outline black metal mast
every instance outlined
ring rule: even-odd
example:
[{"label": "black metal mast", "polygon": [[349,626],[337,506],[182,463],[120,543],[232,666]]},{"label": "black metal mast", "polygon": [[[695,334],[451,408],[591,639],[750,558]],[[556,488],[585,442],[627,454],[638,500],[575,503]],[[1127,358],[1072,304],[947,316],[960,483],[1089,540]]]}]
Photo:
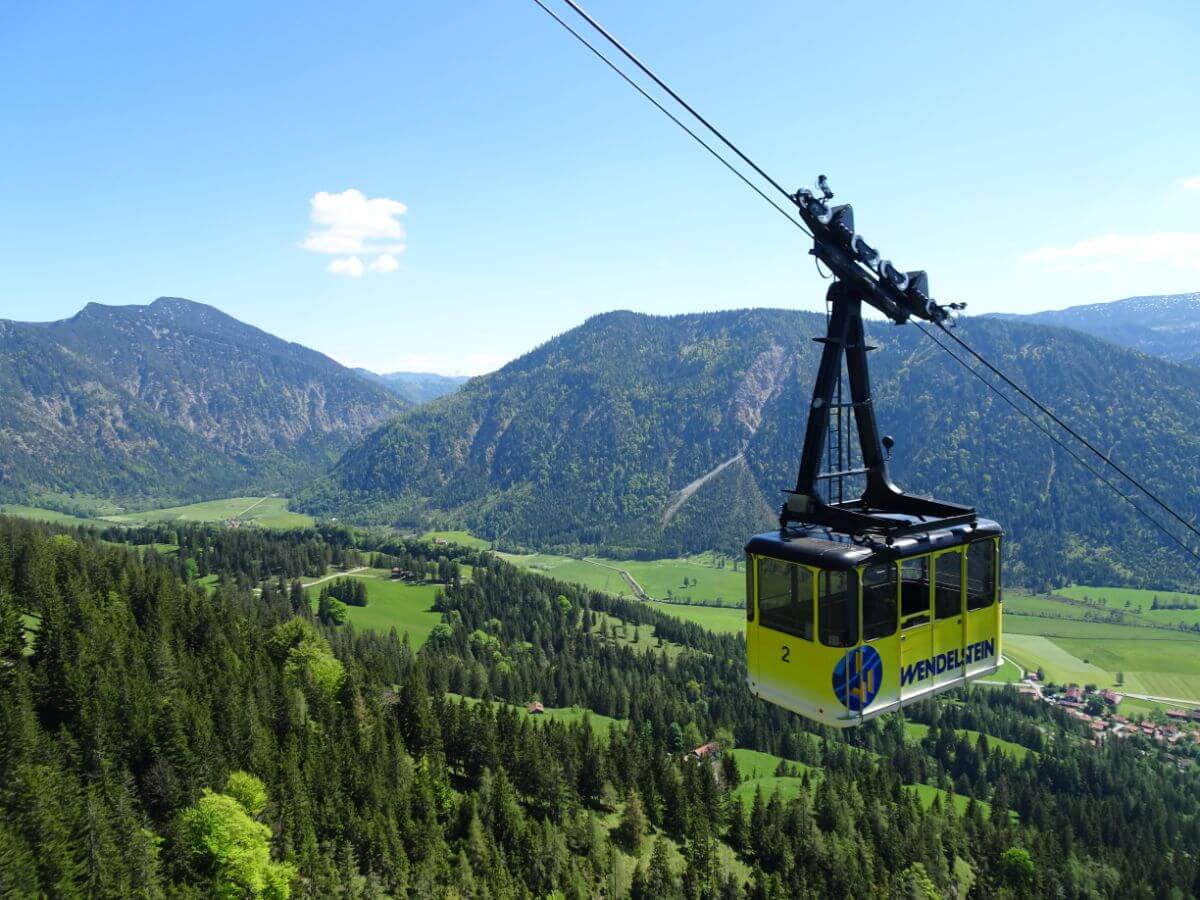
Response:
[{"label": "black metal mast", "polygon": [[[925,272],[900,273],[855,233],[851,206],[829,207],[826,202],[833,197],[823,177],[818,181],[823,198],[803,189],[791,197],[814,234],[813,254],[831,270],[837,279],[827,293],[829,313],[826,337],[815,339],[824,346],[811,401],[797,484],[780,511],[781,529],[793,523],[818,525],[849,534],[873,534],[887,537],[975,521],[975,509],[904,492],[891,480],[872,401],[867,354],[873,348],[866,345],[861,305],[866,302],[900,324],[915,316],[938,324],[948,318],[951,307],[942,307],[929,298]],[[836,407],[840,427],[846,409],[853,409],[863,467],[819,471],[828,444],[831,413]],[[858,500],[829,499],[817,484],[861,475],[866,477],[865,489]],[[852,400],[843,404],[840,389],[844,361]],[[838,440],[838,461],[853,459]]]}]

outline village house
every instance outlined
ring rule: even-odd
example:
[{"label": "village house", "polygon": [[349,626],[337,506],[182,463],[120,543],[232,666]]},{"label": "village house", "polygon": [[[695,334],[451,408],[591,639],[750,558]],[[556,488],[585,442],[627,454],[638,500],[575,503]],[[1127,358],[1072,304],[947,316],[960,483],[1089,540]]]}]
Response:
[{"label": "village house", "polygon": [[527,712],[531,715],[540,715],[545,713],[545,709],[543,703],[539,701],[532,701],[527,708]]},{"label": "village house", "polygon": [[709,742],[693,749],[687,754],[687,758],[695,760],[715,759],[720,756],[721,748],[719,743],[715,742]]}]

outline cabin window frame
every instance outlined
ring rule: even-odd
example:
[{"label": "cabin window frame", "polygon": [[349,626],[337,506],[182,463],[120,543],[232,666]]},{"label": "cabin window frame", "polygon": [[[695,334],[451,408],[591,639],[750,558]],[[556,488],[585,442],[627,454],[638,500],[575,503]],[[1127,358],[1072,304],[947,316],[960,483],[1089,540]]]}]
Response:
[{"label": "cabin window frame", "polygon": [[[933,609],[930,576],[930,566],[932,559],[931,554],[919,554],[898,560],[899,572],[899,605],[900,628],[904,630],[928,624],[933,620]],[[905,611],[905,583],[904,572],[906,564],[918,562],[924,564],[924,574],[923,579],[920,583],[924,585],[925,606],[920,610]]]},{"label": "cabin window frame", "polygon": [[[932,557],[933,569],[931,583],[933,590],[933,615],[935,621],[945,621],[963,615],[966,609],[965,584],[964,572],[965,558],[964,548],[960,546],[942,552]],[[958,599],[957,608],[952,611],[944,610],[941,605],[942,591],[940,576],[942,560],[954,556],[958,562],[957,582]]]},{"label": "cabin window frame", "polygon": [[[859,580],[861,601],[860,608],[860,620],[863,643],[894,637],[899,629],[900,611],[900,570],[896,561],[886,561],[863,566],[859,571]],[[882,618],[877,621],[888,629],[878,634],[874,633],[868,634],[868,582],[867,573],[873,569],[890,570],[891,604],[891,613],[885,625]]]},{"label": "cabin window frame", "polygon": [[[992,608],[1000,599],[1000,589],[999,585],[1000,573],[999,542],[993,537],[966,543],[964,555],[966,574],[964,579],[965,597],[965,607],[967,612],[976,612]],[[971,550],[976,547],[987,548],[986,557],[990,569],[989,573],[990,577],[982,586],[983,590],[974,594],[975,604],[974,606],[971,588]],[[984,595],[988,597],[987,602],[979,603],[978,599]]]},{"label": "cabin window frame", "polygon": [[[861,623],[859,614],[858,579],[856,570],[820,569],[817,575],[817,634],[822,646],[838,649],[845,649],[858,646],[860,642]],[[831,596],[826,588],[832,576],[841,576],[845,582],[840,594],[848,613],[844,620],[846,624],[842,631],[843,642],[837,643],[830,642],[830,635],[825,626],[827,597]]]},{"label": "cabin window frame", "polygon": [[[811,642],[815,641],[816,629],[816,572],[808,566],[764,555],[757,557],[757,570],[755,574],[755,599],[758,610],[759,627],[786,634]],[[808,595],[808,621],[804,623],[799,615],[790,619],[778,620],[772,615],[773,607],[763,607],[763,573],[761,567],[768,562],[787,568],[790,572],[789,583],[790,606],[801,605],[799,590],[801,570],[807,575]]]}]

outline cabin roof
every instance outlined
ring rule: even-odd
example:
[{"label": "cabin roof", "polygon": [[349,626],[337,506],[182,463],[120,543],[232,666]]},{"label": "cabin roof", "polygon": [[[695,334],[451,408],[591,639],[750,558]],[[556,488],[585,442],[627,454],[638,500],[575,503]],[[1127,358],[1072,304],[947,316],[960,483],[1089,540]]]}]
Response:
[{"label": "cabin roof", "polygon": [[[980,518],[974,522],[928,532],[919,532],[897,538],[890,547],[882,541],[832,531],[824,527],[802,526],[762,533],[751,538],[745,548],[746,552],[831,570],[850,570],[864,565],[915,556],[963,545],[978,540],[1002,535],[1002,530],[996,521]],[[915,517],[897,517],[917,523]]]}]

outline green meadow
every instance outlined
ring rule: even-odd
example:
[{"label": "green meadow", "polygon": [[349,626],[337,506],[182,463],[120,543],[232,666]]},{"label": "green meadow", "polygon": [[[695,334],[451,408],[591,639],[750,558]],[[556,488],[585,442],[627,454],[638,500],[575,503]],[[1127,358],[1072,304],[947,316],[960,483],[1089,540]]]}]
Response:
[{"label": "green meadow", "polygon": [[42,508],[17,504],[0,504],[0,514],[53,524],[90,527],[104,526],[102,522],[97,521]]},{"label": "green meadow", "polygon": [[990,676],[988,680],[1009,683],[1018,683],[1021,679],[1021,672],[1017,665],[1005,658],[1000,668],[996,673]]},{"label": "green meadow", "polygon": [[710,607],[688,605],[684,604],[649,601],[647,605],[666,615],[685,621],[694,623],[711,632],[733,634],[743,632],[746,620],[744,608]]},{"label": "green meadow", "polygon": [[[987,737],[989,746],[993,749],[997,748],[1017,761],[1023,761],[1029,754],[1034,752],[1021,745],[989,735]],[[907,739],[914,742],[920,742],[929,732],[929,726],[915,722],[905,721],[904,726]],[[977,745],[982,733],[968,729],[958,729],[956,734],[967,737],[972,746]]]},{"label": "green meadow", "polygon": [[672,559],[648,560],[628,560],[593,557],[575,558],[551,554],[520,554],[498,553],[501,558],[519,567],[598,590],[622,596],[635,597],[635,592],[621,573],[627,572],[650,598],[698,603],[715,603],[740,608],[744,605],[745,577],[742,570],[734,571],[732,561],[710,554]]},{"label": "green meadow", "polygon": [[[763,752],[738,748],[729,751],[736,760],[743,781],[733,790],[733,795],[740,798],[747,810],[752,804],[756,793],[760,791],[765,802],[777,791],[783,801],[794,799],[801,791],[805,774],[815,783],[824,775],[821,769]],[[965,811],[970,802],[970,797],[945,791],[931,785],[916,784],[907,786],[906,790],[913,791],[927,809],[937,797],[943,804],[952,802],[959,813]],[[775,775],[781,762],[799,774]],[[985,815],[990,815],[990,804],[977,801]]]},{"label": "green meadow", "polygon": [[[413,650],[419,649],[427,640],[432,630],[441,620],[441,614],[433,610],[434,597],[440,586],[432,584],[411,584],[391,580],[383,570],[367,570],[344,577],[363,579],[367,584],[367,603],[365,607],[347,606],[347,620],[357,629],[386,633],[394,627],[400,635],[407,633]],[[319,587],[309,587],[307,591],[311,603],[315,610]]]},{"label": "green meadow", "polygon": [[126,525],[148,525],[164,523],[177,523],[182,524],[236,521],[242,524],[253,524],[263,527],[284,529],[310,527],[315,521],[312,517],[290,511],[288,498],[274,497],[237,497],[166,508],[146,510],[102,517],[103,521]]}]

